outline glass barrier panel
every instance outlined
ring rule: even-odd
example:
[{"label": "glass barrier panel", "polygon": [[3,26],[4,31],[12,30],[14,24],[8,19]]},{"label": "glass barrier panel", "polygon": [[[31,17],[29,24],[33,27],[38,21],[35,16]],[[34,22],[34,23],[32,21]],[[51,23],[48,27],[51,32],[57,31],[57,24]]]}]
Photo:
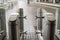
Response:
[{"label": "glass barrier panel", "polygon": [[0,32],[1,30],[1,18],[0,20]]}]

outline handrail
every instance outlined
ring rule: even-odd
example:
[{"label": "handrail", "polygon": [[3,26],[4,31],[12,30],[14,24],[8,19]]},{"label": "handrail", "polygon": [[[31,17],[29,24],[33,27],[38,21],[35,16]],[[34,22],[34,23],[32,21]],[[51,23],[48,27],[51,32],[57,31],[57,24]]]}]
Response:
[{"label": "handrail", "polygon": [[40,5],[50,6],[53,7],[60,8],[60,5],[59,4],[47,3],[40,2]]},{"label": "handrail", "polygon": [[10,5],[9,4],[16,2],[16,0],[14,1],[9,1],[2,3],[0,3],[0,8],[1,8],[8,9],[6,8]]},{"label": "handrail", "polygon": [[32,5],[41,6],[48,6],[58,8],[60,8],[60,4],[54,3],[43,2],[39,2],[31,1],[33,2],[30,1],[28,2]]}]

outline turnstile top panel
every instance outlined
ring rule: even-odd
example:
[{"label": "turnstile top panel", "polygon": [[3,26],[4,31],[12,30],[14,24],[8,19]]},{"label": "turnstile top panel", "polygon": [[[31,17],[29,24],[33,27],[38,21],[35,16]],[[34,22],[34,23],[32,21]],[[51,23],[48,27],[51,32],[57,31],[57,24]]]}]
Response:
[{"label": "turnstile top panel", "polygon": [[9,19],[9,21],[15,21],[18,17],[18,15],[11,15]]}]

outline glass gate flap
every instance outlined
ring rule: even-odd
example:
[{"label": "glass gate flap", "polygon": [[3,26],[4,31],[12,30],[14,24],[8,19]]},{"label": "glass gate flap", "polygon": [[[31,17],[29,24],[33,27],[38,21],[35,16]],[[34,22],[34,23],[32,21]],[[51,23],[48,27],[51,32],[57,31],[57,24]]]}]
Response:
[{"label": "glass gate flap", "polygon": [[0,18],[0,32],[1,30],[1,16]]},{"label": "glass gate flap", "polygon": [[4,28],[5,24],[5,10],[4,9],[0,9],[0,31],[6,29]]},{"label": "glass gate flap", "polygon": [[5,21],[6,23],[5,16],[5,9],[1,8],[0,9],[0,40],[5,40],[6,36],[6,24]]}]

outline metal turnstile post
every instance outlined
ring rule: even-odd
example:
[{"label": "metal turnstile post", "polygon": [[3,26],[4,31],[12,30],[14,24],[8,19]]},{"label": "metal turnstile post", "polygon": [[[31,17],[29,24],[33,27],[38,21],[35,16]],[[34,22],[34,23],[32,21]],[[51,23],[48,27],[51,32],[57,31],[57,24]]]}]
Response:
[{"label": "metal turnstile post", "polygon": [[49,23],[50,29],[50,40],[54,40],[55,28],[55,20],[53,21],[49,21],[50,25]]}]

